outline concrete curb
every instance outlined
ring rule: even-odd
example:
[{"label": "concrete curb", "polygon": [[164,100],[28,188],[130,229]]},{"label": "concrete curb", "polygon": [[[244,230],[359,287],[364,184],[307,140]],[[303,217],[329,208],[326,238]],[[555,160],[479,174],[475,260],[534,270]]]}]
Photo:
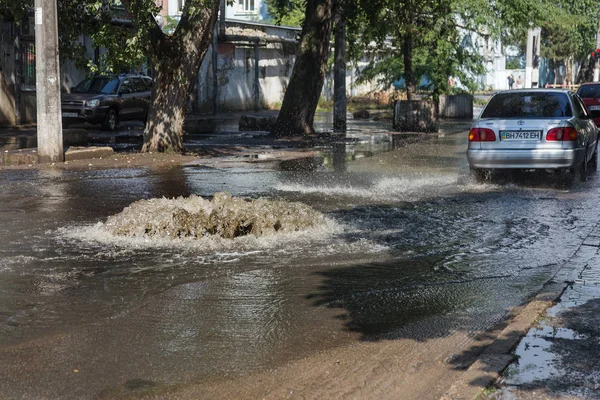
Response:
[{"label": "concrete curb", "polygon": [[37,164],[38,156],[37,149],[33,149],[27,148],[28,149],[14,150],[6,150],[0,153],[0,165],[3,166],[30,165]]},{"label": "concrete curb", "polygon": [[[4,133],[0,134],[0,150],[7,151],[25,149],[32,149],[37,147],[37,135],[35,131],[30,131],[16,129],[8,134]],[[83,146],[88,144],[88,131],[84,129],[64,129],[62,133],[63,139],[63,144],[65,147],[72,146]]]},{"label": "concrete curb", "polygon": [[110,156],[114,154],[114,150],[110,147],[70,147],[65,153],[65,161],[71,161],[85,159],[99,158],[106,157]]},{"label": "concrete curb", "polygon": [[512,352],[536,321],[544,312],[558,301],[568,285],[561,285],[554,283],[549,283],[549,290],[545,290],[539,294],[512,319],[508,325],[467,370],[439,400],[450,400],[477,399],[484,389],[494,382],[499,377],[501,373],[514,359]]},{"label": "concrete curb", "polygon": [[478,399],[482,394],[483,390],[496,381],[514,359],[513,351],[541,315],[558,302],[570,284],[574,276],[587,266],[585,259],[590,250],[600,247],[600,237],[598,233],[600,225],[598,223],[586,237],[576,252],[556,273],[544,286],[542,290],[534,297],[532,301],[519,311],[510,321],[503,331],[494,340],[477,359],[439,400]]},{"label": "concrete curb", "polygon": [[[38,164],[38,157],[37,148],[32,149],[6,150],[0,153],[0,166],[7,166],[30,165]],[[69,161],[107,157],[114,154],[114,150],[110,147],[70,147],[64,152],[65,161]]]}]

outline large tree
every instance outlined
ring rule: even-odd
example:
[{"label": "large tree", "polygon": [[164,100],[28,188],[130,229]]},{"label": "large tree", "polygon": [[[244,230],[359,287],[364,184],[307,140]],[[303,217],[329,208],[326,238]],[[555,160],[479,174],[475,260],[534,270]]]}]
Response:
[{"label": "large tree", "polygon": [[[220,1],[216,0],[187,0],[182,10],[181,18],[174,32],[170,35],[163,32],[156,21],[160,9],[154,0],[58,0],[59,14],[59,32],[62,59],[71,58],[80,66],[87,67],[89,72],[119,72],[123,69],[138,65],[148,56],[154,71],[154,85],[148,119],[144,132],[143,151],[182,152],[183,127],[190,93],[196,80],[201,62],[211,41]],[[92,65],[82,58],[85,49],[76,40],[83,33],[94,39],[95,45],[108,49],[103,65]],[[11,18],[18,23],[33,5],[33,0],[18,1],[10,0],[0,0],[0,13]],[[114,17],[120,3],[125,7],[128,13],[116,21]]]},{"label": "large tree", "polygon": [[121,0],[133,17],[133,21],[147,50],[151,60],[154,72],[154,82],[151,103],[147,122],[144,132],[144,143],[142,151],[179,152],[183,150],[182,141],[183,129],[190,93],[196,80],[200,65],[212,38],[213,28],[217,18],[220,0],[186,0],[180,21],[172,35],[168,35],[163,32],[156,21],[155,17],[157,10],[153,0]]},{"label": "large tree", "polygon": [[302,27],[300,47],[292,73],[276,123],[272,133],[277,136],[314,135],[314,117],[326,75],[334,13],[334,0],[307,0],[304,21]]},{"label": "large tree", "polygon": [[403,79],[408,99],[413,99],[416,84],[426,77],[434,96],[453,90],[448,83],[450,77],[458,78],[463,86],[472,90],[476,87],[476,78],[485,71],[485,62],[490,60],[487,49],[494,46],[495,41],[527,32],[527,27],[534,27],[546,21],[550,24],[558,22],[570,7],[558,5],[549,0],[499,0],[491,2],[472,0],[357,0],[349,10],[349,30],[350,53],[352,58],[359,59],[366,53],[375,54],[372,61],[363,72],[363,79],[380,79],[382,86],[387,87],[393,82]]}]

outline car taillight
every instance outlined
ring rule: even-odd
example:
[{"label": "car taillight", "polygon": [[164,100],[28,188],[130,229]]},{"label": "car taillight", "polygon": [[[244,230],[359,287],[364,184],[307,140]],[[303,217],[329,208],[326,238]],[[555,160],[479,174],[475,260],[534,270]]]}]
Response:
[{"label": "car taillight", "polygon": [[554,128],[549,130],[546,136],[546,141],[573,141],[577,140],[578,136],[577,130],[572,127],[568,127],[564,128]]},{"label": "car taillight", "polygon": [[495,141],[496,137],[492,129],[485,128],[472,128],[469,133],[469,141],[478,142],[488,142]]}]

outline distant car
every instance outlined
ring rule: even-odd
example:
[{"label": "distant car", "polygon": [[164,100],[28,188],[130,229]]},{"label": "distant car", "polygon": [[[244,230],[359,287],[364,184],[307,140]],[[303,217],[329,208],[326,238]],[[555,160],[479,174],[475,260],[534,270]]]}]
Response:
[{"label": "distant car", "polygon": [[146,121],[151,94],[152,79],[146,76],[138,75],[123,75],[119,76],[98,76],[84,80],[74,88],[71,93],[62,94],[61,105],[63,127],[75,123],[101,124],[103,129],[114,131],[120,121],[133,120]]},{"label": "distant car", "polygon": [[584,103],[588,108],[591,113],[594,120],[597,126],[600,126],[600,83],[584,83],[578,88],[577,93]]},{"label": "distant car", "polygon": [[583,180],[587,179],[588,170],[597,170],[598,148],[598,130],[588,110],[579,96],[568,90],[548,89],[524,89],[517,91],[505,91],[495,94],[484,108],[479,118],[473,125],[469,133],[467,157],[472,172],[478,180],[485,177],[494,169],[522,169],[569,170],[573,173],[578,173]]}]

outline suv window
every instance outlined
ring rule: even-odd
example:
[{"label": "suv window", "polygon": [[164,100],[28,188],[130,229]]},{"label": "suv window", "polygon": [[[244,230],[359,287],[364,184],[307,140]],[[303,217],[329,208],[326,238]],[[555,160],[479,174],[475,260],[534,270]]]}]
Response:
[{"label": "suv window", "polygon": [[153,82],[151,78],[147,77],[144,77],[142,78],[143,80],[146,84],[149,89],[153,88],[152,87]]},{"label": "suv window", "polygon": [[578,89],[577,94],[582,98],[600,98],[600,85],[583,85]]},{"label": "suv window", "polygon": [[133,86],[133,91],[137,93],[142,92],[148,91],[148,90],[144,82],[139,78],[132,78]]},{"label": "suv window", "polygon": [[119,88],[120,93],[132,93],[133,89],[131,84],[130,79],[127,78],[122,81],[120,89]]},{"label": "suv window", "polygon": [[525,92],[517,93],[502,93],[497,95],[492,98],[482,113],[481,118],[546,118],[569,117],[573,116],[571,106],[567,95],[563,93]]},{"label": "suv window", "polygon": [[90,79],[86,79],[80,83],[73,89],[73,93],[81,93],[112,94],[116,93],[119,81],[120,80],[116,79],[105,77],[98,77]]}]

